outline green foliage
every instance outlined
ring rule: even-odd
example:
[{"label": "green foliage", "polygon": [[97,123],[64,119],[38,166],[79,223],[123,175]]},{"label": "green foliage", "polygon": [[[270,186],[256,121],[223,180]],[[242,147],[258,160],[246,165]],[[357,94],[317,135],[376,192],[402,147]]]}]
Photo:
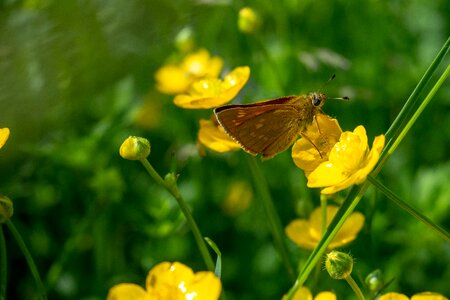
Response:
[{"label": "green foliage", "polygon": [[[159,67],[180,56],[174,45],[177,33],[187,26],[191,27],[196,45],[222,57],[228,70],[240,65],[250,65],[251,78],[235,101],[242,103],[322,89],[330,96],[350,96],[350,102],[327,101],[324,111],[338,118],[343,130],[352,130],[361,123],[365,126],[370,140],[387,130],[430,63],[450,34],[450,1],[426,1],[314,1],[286,0],[281,2],[257,0],[250,3],[263,20],[256,35],[244,35],[237,28],[238,10],[246,4],[242,1],[143,1],[82,1],[26,0],[0,2],[0,127],[11,128],[10,139],[0,151],[0,191],[14,202],[13,222],[30,250],[50,299],[104,299],[109,288],[120,282],[144,283],[148,270],[160,261],[180,261],[198,271],[206,268],[179,207],[170,194],[152,181],[139,163],[124,160],[119,157],[120,143],[130,135],[147,137],[151,143],[150,161],[161,177],[170,172],[179,173],[178,186],[203,235],[212,238],[222,254],[222,282],[228,299],[280,299],[293,284],[276,249],[260,198],[264,197],[255,184],[250,208],[236,215],[226,214],[222,206],[229,187],[236,179],[254,185],[246,152],[221,155],[207,151],[204,157],[198,155],[196,143],[199,117],[209,118],[211,111],[183,110],[173,105],[171,96],[159,94],[155,89],[154,73]],[[375,269],[381,269],[387,281],[394,279],[387,288],[409,295],[428,290],[450,295],[449,245],[430,230],[378,193],[365,195],[357,208],[367,217],[365,228],[356,241],[345,249],[355,258],[354,273],[362,279]],[[450,228],[449,203],[450,86],[447,82],[442,87],[382,170],[378,177],[404,200],[444,228]],[[319,192],[306,188],[305,179],[287,151],[260,164],[283,227],[296,217],[306,217],[319,202]],[[8,296],[12,299],[34,299],[38,289],[23,256],[11,234],[4,229],[8,262]],[[311,276],[307,283],[314,293],[324,290],[335,290],[339,299],[352,299],[351,290],[342,282],[332,281],[320,270],[320,276]],[[290,258],[301,270],[309,254],[287,240]],[[152,103],[144,123],[139,116],[143,103]],[[332,82],[324,84],[333,73],[338,77]]]}]

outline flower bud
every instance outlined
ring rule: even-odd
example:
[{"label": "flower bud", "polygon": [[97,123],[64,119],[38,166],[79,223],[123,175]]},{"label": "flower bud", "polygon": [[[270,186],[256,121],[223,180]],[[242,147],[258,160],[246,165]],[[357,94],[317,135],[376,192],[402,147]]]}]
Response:
[{"label": "flower bud", "polygon": [[261,19],[257,13],[251,8],[249,7],[243,7],[239,12],[238,23],[238,27],[240,31],[246,34],[252,34],[256,33],[259,29],[261,25]]},{"label": "flower bud", "polygon": [[13,204],[11,200],[7,197],[2,195],[0,195],[0,224],[5,222],[9,219],[10,219],[13,214]]},{"label": "flower bud", "polygon": [[193,30],[189,27],[185,27],[179,31],[175,38],[175,45],[177,49],[184,53],[190,52],[194,47]]},{"label": "flower bud", "polygon": [[380,271],[382,270],[377,269],[369,274],[365,279],[365,283],[369,290],[373,292],[377,292],[381,290],[384,286],[384,277],[382,272]]},{"label": "flower bud", "polygon": [[124,141],[120,147],[119,151],[122,158],[130,160],[138,160],[145,159],[150,153],[151,148],[150,143],[147,139],[141,137],[131,136]]},{"label": "flower bud", "polygon": [[345,279],[351,274],[353,265],[353,261],[352,257],[348,254],[337,251],[330,251],[326,256],[325,266],[330,276],[334,279]]}]

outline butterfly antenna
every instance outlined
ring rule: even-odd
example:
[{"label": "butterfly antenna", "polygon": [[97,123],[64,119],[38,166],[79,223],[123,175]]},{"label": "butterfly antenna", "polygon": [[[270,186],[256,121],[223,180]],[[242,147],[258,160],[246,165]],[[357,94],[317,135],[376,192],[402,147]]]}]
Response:
[{"label": "butterfly antenna", "polygon": [[332,98],[328,98],[328,100],[342,100],[346,101],[351,99],[350,98],[346,96],[342,97],[338,97]]}]

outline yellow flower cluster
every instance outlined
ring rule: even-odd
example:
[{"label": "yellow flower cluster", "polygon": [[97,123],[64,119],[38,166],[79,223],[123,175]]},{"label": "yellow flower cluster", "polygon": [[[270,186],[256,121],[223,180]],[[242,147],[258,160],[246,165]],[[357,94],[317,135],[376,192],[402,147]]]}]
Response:
[{"label": "yellow flower cluster", "polygon": [[355,128],[353,132],[350,131],[342,132],[337,121],[325,115],[319,114],[317,117],[317,123],[309,126],[306,132],[308,139],[303,138],[296,142],[292,149],[292,156],[296,165],[300,168],[303,169],[308,180],[307,186],[311,188],[323,188],[321,194],[333,194],[339,191],[347,188],[354,184],[358,184],[362,183],[373,169],[378,161],[385,142],[384,135],[376,136],[373,142],[372,149],[369,150],[368,141],[365,128],[361,125]]},{"label": "yellow flower cluster", "polygon": [[146,290],[138,285],[130,283],[122,283],[112,287],[108,292],[107,300],[193,300],[215,300],[219,299],[221,291],[221,282],[212,272],[206,271],[194,273],[192,269],[181,263],[177,262],[172,263],[168,262],[162,262],[151,269],[148,274],[146,280]]},{"label": "yellow flower cluster", "polygon": [[449,299],[440,294],[431,292],[424,292],[417,294],[414,295],[410,298],[402,294],[394,292],[390,292],[379,297],[378,299],[381,300],[410,300],[408,299],[415,300],[447,300]]},{"label": "yellow flower cluster", "polygon": [[[173,64],[165,65],[156,72],[155,76],[158,90],[167,94],[175,94],[174,104],[185,109],[211,109],[222,105],[232,100],[239,92],[249,79],[251,69],[247,66],[238,67],[233,70],[222,79],[217,78],[223,67],[223,60],[218,57],[212,57],[207,50],[202,49],[194,53],[188,55],[178,64]],[[222,127],[218,124],[215,120],[209,120],[201,119],[198,137],[199,143],[217,152],[227,152],[240,149],[239,145],[226,134]]]},{"label": "yellow flower cluster", "polygon": [[[303,286],[298,289],[295,293],[292,298],[294,300],[335,300],[337,299],[336,295],[332,292],[328,291],[324,291],[319,293],[313,298],[311,291],[306,287]],[[282,299],[283,300],[287,299],[285,295]]]}]

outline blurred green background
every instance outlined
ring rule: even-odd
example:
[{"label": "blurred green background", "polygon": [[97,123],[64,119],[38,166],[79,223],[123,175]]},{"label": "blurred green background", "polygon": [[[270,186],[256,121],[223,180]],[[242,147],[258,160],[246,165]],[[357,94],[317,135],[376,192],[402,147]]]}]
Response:
[{"label": "blurred green background", "polygon": [[[343,130],[352,130],[359,124],[365,125],[370,140],[387,130],[426,69],[450,34],[450,4],[449,0],[344,1],[244,1],[66,0],[2,0],[0,6],[0,127],[10,127],[12,136],[0,151],[0,192],[14,200],[15,213],[12,220],[24,238],[37,264],[51,299],[105,299],[109,287],[120,282],[144,283],[148,270],[159,261],[181,261],[197,271],[206,269],[192,237],[174,200],[148,177],[139,163],[122,160],[118,154],[119,146],[129,134],[148,137],[152,145],[150,161],[161,175],[173,170],[180,174],[179,185],[204,235],[215,241],[223,253],[223,285],[229,299],[279,299],[292,285],[274,248],[257,190],[252,190],[253,200],[248,209],[229,214],[223,207],[230,186],[237,181],[253,185],[245,152],[223,155],[208,152],[203,158],[198,155],[196,144],[199,117],[208,118],[212,111],[184,110],[173,105],[172,97],[158,93],[155,88],[154,72],[172,58],[181,56],[175,45],[175,37],[184,27],[192,30],[196,48],[205,48],[224,59],[226,71],[243,64],[251,67],[251,78],[236,100],[245,103],[286,95],[310,92],[321,88],[330,96],[350,96],[350,102],[329,101],[324,109],[329,115],[337,117]],[[356,241],[346,249],[356,258],[355,277],[362,278],[378,267],[388,279],[395,279],[388,289],[408,294],[430,290],[450,296],[450,246],[379,194],[369,193],[357,208],[367,216],[367,224]],[[405,200],[444,228],[450,228],[450,108],[450,85],[446,82],[378,177]],[[284,227],[295,217],[306,217],[318,203],[319,191],[306,189],[304,175],[292,162],[289,150],[261,164]],[[5,226],[8,256],[8,299],[33,299],[36,294],[35,284],[23,256]],[[237,27],[238,10],[249,4],[262,16],[263,24],[256,35],[242,34]],[[314,291],[335,290],[339,299],[353,299],[345,282],[332,281],[324,271],[306,283]],[[301,266],[309,254],[288,241],[292,261]],[[323,87],[332,73],[338,77]]]}]

